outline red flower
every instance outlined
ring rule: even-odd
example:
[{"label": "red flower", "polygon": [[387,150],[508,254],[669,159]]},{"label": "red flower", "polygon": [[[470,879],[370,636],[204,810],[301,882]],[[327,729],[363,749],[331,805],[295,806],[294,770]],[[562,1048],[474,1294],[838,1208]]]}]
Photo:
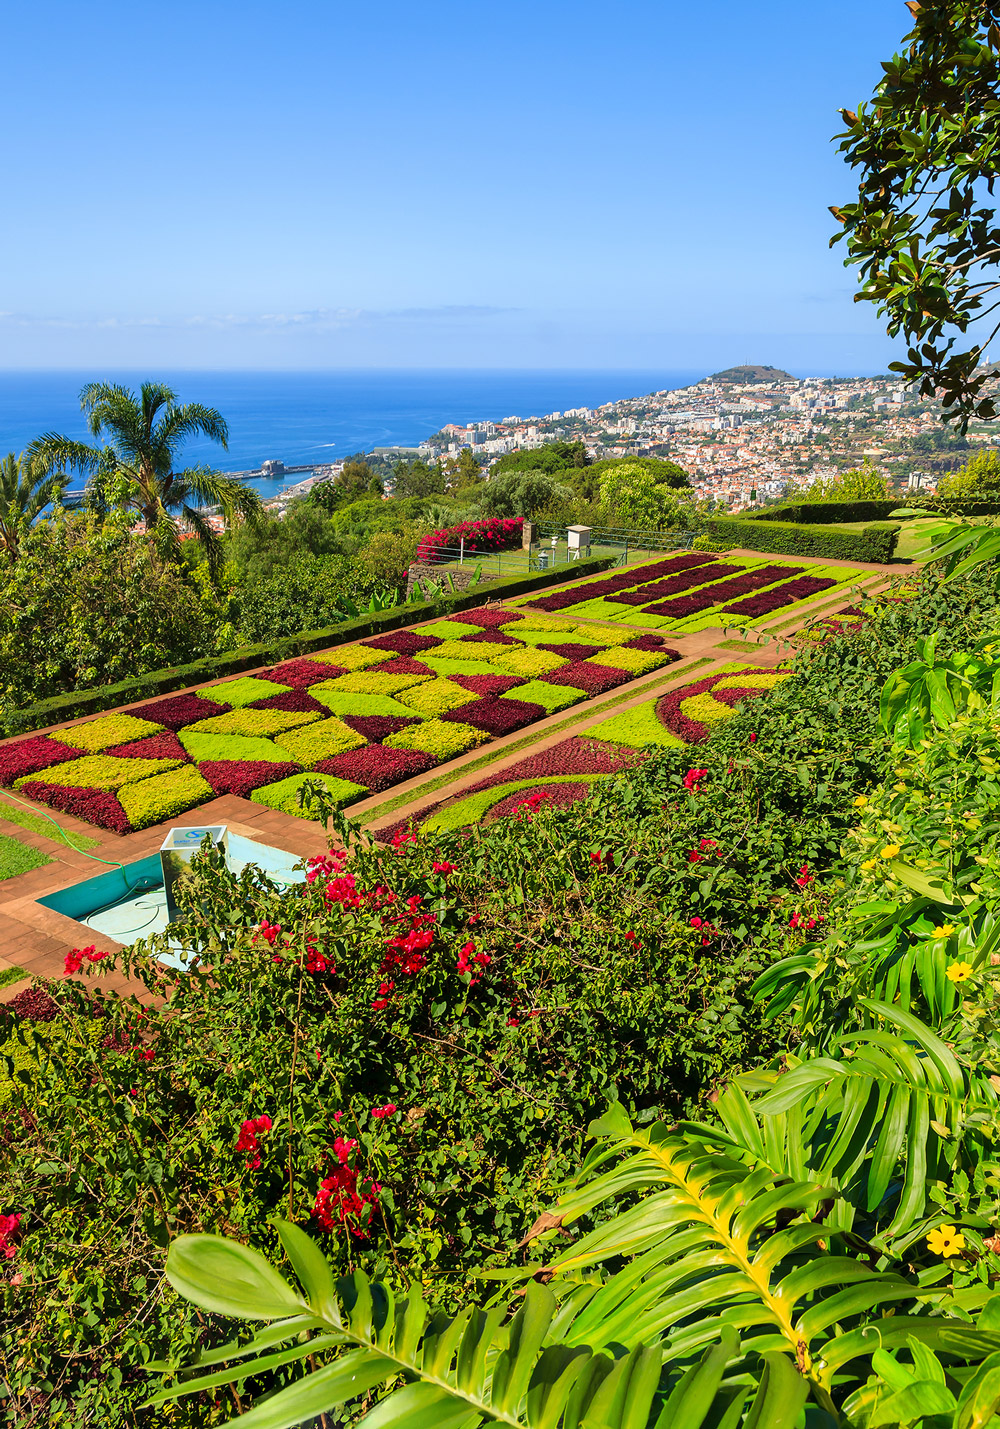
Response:
[{"label": "red flower", "polygon": [[808,865],[803,864],[799,870],[799,877],[795,879],[796,885],[801,888],[805,888],[814,880],[813,875],[809,874]]},{"label": "red flower", "polygon": [[688,852],[688,863],[694,863],[702,860],[702,854],[694,849]]},{"label": "red flower", "polygon": [[260,1167],[261,1161],[258,1149],[258,1137],[272,1129],[272,1119],[265,1114],[258,1117],[245,1120],[241,1126],[240,1134],[234,1149],[251,1153],[246,1161],[247,1169],[256,1169]]},{"label": "red flower", "polygon": [[258,933],[269,945],[273,946],[281,932],[281,926],[276,924],[270,924],[266,918],[260,922]]},{"label": "red flower", "polygon": [[756,733],[751,733],[749,737],[749,742],[752,744],[757,742],[758,737]]},{"label": "red flower", "polygon": [[21,1219],[20,1213],[0,1214],[0,1255],[5,1259],[12,1259],[16,1254],[16,1249],[11,1243],[11,1238],[17,1230]]},{"label": "red flower", "polygon": [[706,778],[708,773],[708,769],[690,769],[685,776],[683,782],[684,787],[691,792],[696,794],[700,792],[699,784]]},{"label": "red flower", "polygon": [[397,1110],[396,1105],[391,1103],[380,1106],[371,1108],[371,1114],[374,1119],[379,1120],[385,1119],[393,1115]]},{"label": "red flower", "polygon": [[65,956],[64,969],[66,974],[74,974],[79,971],[85,961],[92,963],[97,963],[109,955],[106,951],[96,951],[93,944],[88,947],[81,949],[74,949]]},{"label": "red flower", "polygon": [[433,872],[437,873],[441,873],[446,875],[456,870],[457,866],[447,861],[433,863]]},{"label": "red flower", "polygon": [[697,929],[701,929],[703,926],[703,920],[699,917],[692,917],[690,920],[690,927]]},{"label": "red flower", "polygon": [[321,1181],[315,1198],[312,1214],[326,1230],[333,1232],[340,1226],[350,1235],[362,1240],[369,1238],[359,1218],[366,1205],[377,1204],[377,1192],[382,1188],[374,1181],[367,1191],[358,1192],[359,1171],[349,1163],[358,1145],[356,1140],[337,1137],[332,1151],[338,1163],[331,1174]]}]

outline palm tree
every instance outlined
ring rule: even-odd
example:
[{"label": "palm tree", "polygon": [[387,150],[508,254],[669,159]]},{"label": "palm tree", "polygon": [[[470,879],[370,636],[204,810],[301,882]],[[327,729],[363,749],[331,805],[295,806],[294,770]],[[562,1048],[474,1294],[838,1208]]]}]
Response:
[{"label": "palm tree", "polygon": [[52,471],[50,467],[33,457],[23,455],[20,459],[11,452],[0,461],[0,546],[11,562],[17,559],[19,544],[23,535],[47,506],[61,495],[68,481],[67,475],[61,471]]},{"label": "palm tree", "polygon": [[228,448],[228,427],[218,410],[195,403],[179,404],[177,394],[163,383],[144,382],[139,395],[120,385],[92,381],[81,390],[80,399],[92,436],[106,438],[104,446],[90,446],[53,433],[44,434],[28,450],[48,470],[72,466],[88,474],[88,502],[94,510],[123,509],[135,511],[162,546],[176,553],[180,538],[178,518],[182,518],[202,541],[213,580],[217,579],[222,561],[222,546],[200,507],[218,506],[229,523],[239,518],[256,525],[263,513],[259,496],[233,478],[200,465],[174,470],[182,442],[200,434]]}]

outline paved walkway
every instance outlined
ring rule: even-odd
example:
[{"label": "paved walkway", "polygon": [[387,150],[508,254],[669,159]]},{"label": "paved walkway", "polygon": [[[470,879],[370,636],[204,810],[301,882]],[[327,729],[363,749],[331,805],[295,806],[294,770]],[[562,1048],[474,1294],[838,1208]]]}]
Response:
[{"label": "paved walkway", "polygon": [[[691,678],[701,678],[722,663],[736,660],[771,668],[788,652],[778,628],[791,620],[786,609],[755,629],[772,641],[736,650],[723,648],[729,637],[716,626],[687,636],[662,632],[681,656],[680,662],[558,713],[381,794],[371,796],[346,809],[346,814],[373,831],[451,799],[482,779],[487,771],[500,771],[602,721],[610,710],[627,710]],[[47,854],[53,862],[0,883],[0,972],[11,965],[24,968],[29,978],[0,988],[0,1002],[9,1001],[36,977],[63,978],[65,957],[73,948],[96,943],[115,950],[119,944],[36,902],[39,898],[107,870],[95,858],[125,865],[156,853],[176,818],[124,837],[106,832],[62,813],[57,820],[70,839],[99,839],[89,856],[24,829],[0,823],[0,829]],[[190,815],[207,824],[225,823],[236,833],[304,857],[323,851],[323,834],[316,824],[229,794],[204,805]],[[840,589],[803,607],[791,624],[795,629],[822,614],[834,613],[851,603],[850,589]],[[906,573],[906,567],[833,562],[854,569],[868,594],[884,587],[889,579]],[[102,988],[149,1001],[145,987],[117,972],[101,977]],[[829,558],[796,557],[796,564],[831,565]],[[83,721],[71,720],[34,733],[57,733]],[[731,555],[760,560],[760,552],[734,551]],[[145,698],[119,708],[124,711],[149,702]],[[568,624],[578,624],[581,617],[563,613]],[[6,793],[0,789],[0,819]],[[451,776],[438,786],[442,773]]]}]

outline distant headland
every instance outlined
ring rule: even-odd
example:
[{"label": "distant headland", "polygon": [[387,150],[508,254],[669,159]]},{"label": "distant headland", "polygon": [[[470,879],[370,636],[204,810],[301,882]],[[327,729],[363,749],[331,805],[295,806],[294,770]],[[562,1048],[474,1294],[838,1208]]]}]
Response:
[{"label": "distant headland", "polygon": [[722,382],[736,384],[751,384],[769,382],[796,381],[791,374],[771,366],[751,365],[741,365],[726,369],[703,379],[704,383]]}]

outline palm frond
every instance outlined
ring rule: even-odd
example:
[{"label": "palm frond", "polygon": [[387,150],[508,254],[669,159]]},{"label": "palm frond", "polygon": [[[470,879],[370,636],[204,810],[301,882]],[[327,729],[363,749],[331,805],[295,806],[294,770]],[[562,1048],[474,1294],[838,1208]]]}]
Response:
[{"label": "palm frond", "polygon": [[85,475],[98,469],[101,458],[100,450],[81,442],[66,438],[56,433],[49,432],[36,439],[26,448],[25,457],[40,463],[45,471],[77,470]]},{"label": "palm frond", "polygon": [[228,450],[229,427],[222,415],[215,409],[196,403],[180,405],[172,403],[165,414],[159,428],[158,437],[174,453],[185,440],[197,436],[205,436]]},{"label": "palm frond", "polygon": [[219,507],[230,522],[238,518],[254,525],[263,518],[263,507],[259,494],[235,478],[205,467],[190,467],[176,474],[171,494],[176,502],[180,499],[189,500],[189,494],[197,495],[203,505]]},{"label": "palm frond", "polygon": [[186,504],[182,508],[183,517],[191,528],[198,536],[205,554],[212,586],[218,589],[224,562],[224,551],[221,541],[201,511]]}]

